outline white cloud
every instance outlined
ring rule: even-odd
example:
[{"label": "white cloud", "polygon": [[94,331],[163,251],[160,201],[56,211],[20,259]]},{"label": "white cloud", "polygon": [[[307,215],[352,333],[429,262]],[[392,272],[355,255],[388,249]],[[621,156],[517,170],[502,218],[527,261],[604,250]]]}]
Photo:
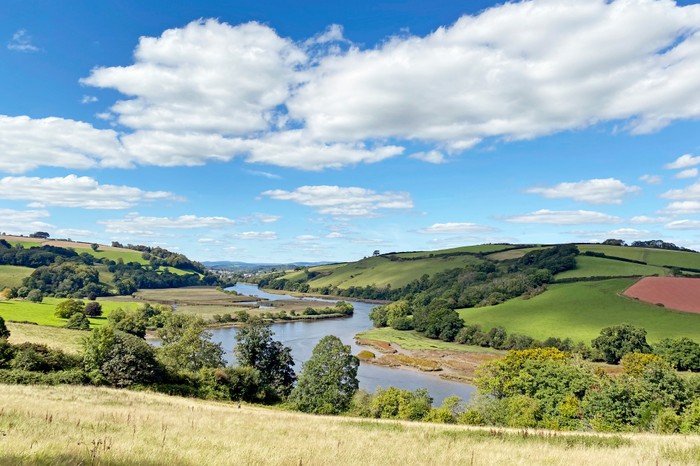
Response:
[{"label": "white cloud", "polygon": [[665,225],[665,228],[675,230],[696,230],[700,229],[700,221],[683,219],[685,220],[679,220],[673,221]]},{"label": "white cloud", "polygon": [[24,52],[37,52],[41,49],[32,44],[32,38],[25,29],[20,29],[14,33],[11,39],[7,45],[7,49],[15,51]]},{"label": "white cloud", "polygon": [[668,221],[668,218],[664,217],[652,217],[641,215],[643,216],[635,216],[630,219],[630,222],[634,224],[659,224]]},{"label": "white cloud", "polygon": [[532,213],[505,218],[506,221],[514,223],[550,224],[561,225],[596,224],[613,223],[621,222],[620,218],[603,213],[592,211],[581,210],[571,211],[554,211],[543,209]]},{"label": "white cloud", "polygon": [[320,239],[316,236],[306,234],[308,235],[300,235],[295,238],[296,240],[300,242],[305,242],[314,241],[318,239]]},{"label": "white cloud", "polygon": [[675,178],[679,179],[692,178],[697,177],[698,173],[698,169],[696,168],[692,168],[690,169],[686,169],[679,172],[675,175]]},{"label": "white cloud", "polygon": [[68,168],[85,169],[98,166],[117,167],[127,167],[129,164],[117,139],[117,133],[112,130],[99,130],[86,123],[57,118],[32,119],[26,116],[11,117],[0,115],[0,171],[15,173],[25,172],[41,166],[48,166]]},{"label": "white cloud", "polygon": [[282,218],[281,216],[277,215],[273,215],[257,213],[252,215],[254,216],[253,217],[259,221],[263,223],[272,223],[276,222]]},{"label": "white cloud", "polygon": [[662,177],[657,175],[652,175],[646,174],[639,177],[639,180],[651,185],[656,185],[661,184],[662,180]]},{"label": "white cloud", "polygon": [[691,201],[675,201],[668,204],[661,212],[673,215],[680,215],[700,213],[700,201],[693,200]]},{"label": "white cloud", "polygon": [[259,232],[253,231],[249,231],[247,232],[243,232],[232,235],[234,238],[242,240],[262,240],[260,241],[269,240],[277,240],[277,234],[272,231],[263,231]]},{"label": "white cloud", "polygon": [[696,181],[695,183],[686,187],[687,188],[670,190],[662,194],[661,197],[674,200],[700,200],[700,181]]},{"label": "white cloud", "polygon": [[628,194],[639,192],[641,188],[634,186],[628,186],[616,179],[612,178],[605,179],[594,179],[577,182],[566,182],[547,188],[530,188],[525,191],[529,193],[540,194],[546,198],[570,198],[575,200],[597,204],[618,204],[622,203],[622,198]]},{"label": "white cloud", "polygon": [[283,178],[279,175],[263,171],[253,170],[247,170],[246,172],[252,175],[264,177],[270,179],[280,179]]},{"label": "white cloud", "polygon": [[205,228],[209,229],[224,228],[235,224],[234,221],[225,217],[201,217],[194,215],[184,215],[177,217],[150,217],[142,216],[137,213],[129,213],[122,219],[101,220],[97,222],[106,226],[106,231],[113,233],[117,233],[147,236],[151,236],[162,230],[184,230]]},{"label": "white cloud", "polygon": [[87,238],[94,239],[96,235],[93,231],[81,229],[63,228],[55,231],[53,235],[54,237],[63,238]]},{"label": "white cloud", "polygon": [[650,232],[646,230],[642,230],[631,228],[619,228],[621,229],[612,230],[607,232],[606,237],[610,238],[613,237],[617,238],[634,239],[638,239],[648,237]]},{"label": "white cloud", "polygon": [[409,193],[403,192],[388,192],[380,193],[364,188],[352,187],[325,186],[302,186],[293,191],[275,190],[264,191],[262,195],[278,200],[291,201],[306,206],[312,207],[320,214],[338,217],[370,217],[378,215],[380,210],[409,209],[413,207],[413,202]]},{"label": "white cloud", "polygon": [[700,156],[695,157],[690,154],[684,154],[676,159],[674,162],[664,165],[664,168],[669,169],[683,169],[695,166],[700,164]]},{"label": "white cloud", "polygon": [[42,220],[50,216],[48,212],[44,210],[31,210],[21,211],[10,209],[0,208],[0,231],[12,234],[26,234],[38,231],[52,229],[54,226]]},{"label": "white cloud", "polygon": [[27,177],[5,177],[0,180],[0,199],[21,200],[31,201],[29,207],[38,207],[54,206],[67,207],[76,207],[88,209],[124,209],[132,207],[142,202],[160,200],[172,200],[177,198],[174,194],[162,191],[144,191],[138,188],[126,186],[100,185],[95,179],[84,176],[68,175],[64,177],[49,178]]},{"label": "white cloud", "polygon": [[425,228],[417,230],[417,232],[425,234],[468,234],[492,232],[494,228],[488,226],[471,223],[437,223]]},{"label": "white cloud", "polygon": [[411,154],[410,157],[415,159],[424,161],[430,163],[436,164],[440,164],[445,162],[445,158],[444,154],[438,151],[434,150],[433,151],[423,152],[419,152]]},{"label": "white cloud", "polygon": [[337,232],[334,231],[326,235],[325,237],[329,239],[335,239],[342,238],[345,236],[341,233]]},{"label": "white cloud", "polygon": [[83,95],[81,99],[81,103],[83,104],[87,104],[94,103],[98,101],[98,98],[95,96],[87,95]]}]

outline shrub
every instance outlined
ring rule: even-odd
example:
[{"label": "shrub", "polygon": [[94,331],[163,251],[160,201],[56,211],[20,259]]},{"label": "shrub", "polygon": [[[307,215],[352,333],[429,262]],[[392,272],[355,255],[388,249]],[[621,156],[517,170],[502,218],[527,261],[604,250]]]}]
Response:
[{"label": "shrub", "polygon": [[65,325],[66,329],[67,328],[78,330],[88,330],[90,327],[90,323],[85,314],[81,313],[75,313],[70,317]]},{"label": "shrub", "polygon": [[651,349],[646,340],[646,330],[642,328],[633,326],[629,324],[620,324],[622,325],[613,326],[602,329],[600,335],[592,341],[592,347],[600,351],[603,355],[605,361],[611,364],[617,364],[624,355],[631,352],[650,353]]},{"label": "shrub", "polygon": [[42,302],[44,297],[42,292],[38,289],[34,289],[28,292],[26,299],[32,302],[36,303],[40,303]]},{"label": "shrub", "polygon": [[2,338],[6,339],[10,337],[10,331],[7,329],[4,318],[0,315],[0,338]]},{"label": "shrub", "polygon": [[55,313],[56,317],[67,319],[71,317],[74,314],[79,312],[82,313],[84,308],[84,302],[80,300],[69,299],[64,301],[63,301],[56,305]]},{"label": "shrub", "polygon": [[85,306],[84,311],[84,315],[91,317],[97,317],[102,316],[103,311],[100,303],[95,301],[91,301]]},{"label": "shrub", "polygon": [[681,418],[672,408],[666,408],[659,413],[654,422],[654,431],[663,434],[669,434],[679,432],[681,425]]},{"label": "shrub", "polygon": [[59,350],[50,348],[42,344],[30,343],[23,343],[14,346],[14,357],[10,364],[12,368],[22,370],[40,372],[48,372],[73,369],[78,368],[81,364],[81,357],[67,354]]}]

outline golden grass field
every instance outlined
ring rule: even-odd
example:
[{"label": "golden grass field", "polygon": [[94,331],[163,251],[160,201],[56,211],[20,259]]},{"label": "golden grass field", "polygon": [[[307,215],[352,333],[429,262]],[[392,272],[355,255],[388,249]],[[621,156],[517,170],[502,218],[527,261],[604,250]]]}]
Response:
[{"label": "golden grass field", "polygon": [[233,405],[140,392],[90,387],[5,386],[0,386],[0,465],[32,464],[51,465],[121,465],[126,464],[179,466],[200,465],[476,465],[669,465],[696,464],[700,458],[700,436],[619,435],[613,436],[472,428],[459,426],[314,416],[244,405],[240,409]]}]

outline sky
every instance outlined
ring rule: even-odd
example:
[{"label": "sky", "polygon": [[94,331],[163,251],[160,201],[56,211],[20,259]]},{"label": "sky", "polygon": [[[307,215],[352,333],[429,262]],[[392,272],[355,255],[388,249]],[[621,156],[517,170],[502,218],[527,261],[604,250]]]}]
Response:
[{"label": "sky", "polygon": [[635,0],[540,0],[509,2],[431,0],[330,2],[326,1],[104,1],[4,0],[0,13],[0,232],[19,235],[45,230],[53,237],[108,244],[112,241],[165,247],[199,261],[289,262],[357,260],[374,252],[430,250],[484,243],[550,243],[661,239],[700,251],[700,5],[691,1]]}]

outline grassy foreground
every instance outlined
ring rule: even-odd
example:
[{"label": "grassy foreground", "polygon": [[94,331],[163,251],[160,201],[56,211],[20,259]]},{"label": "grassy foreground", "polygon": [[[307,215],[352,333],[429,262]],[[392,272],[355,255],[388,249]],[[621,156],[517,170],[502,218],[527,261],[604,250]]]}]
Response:
[{"label": "grassy foreground", "polygon": [[248,406],[239,409],[232,405],[146,393],[90,387],[3,386],[3,406],[0,410],[0,465],[29,464],[69,465],[82,464],[120,465],[129,464],[178,466],[243,464],[256,465],[346,465],[466,464],[481,465],[547,464],[585,465],[610,464],[622,465],[695,464],[700,458],[700,437],[643,435],[613,436],[472,428],[456,426],[313,416]]}]

